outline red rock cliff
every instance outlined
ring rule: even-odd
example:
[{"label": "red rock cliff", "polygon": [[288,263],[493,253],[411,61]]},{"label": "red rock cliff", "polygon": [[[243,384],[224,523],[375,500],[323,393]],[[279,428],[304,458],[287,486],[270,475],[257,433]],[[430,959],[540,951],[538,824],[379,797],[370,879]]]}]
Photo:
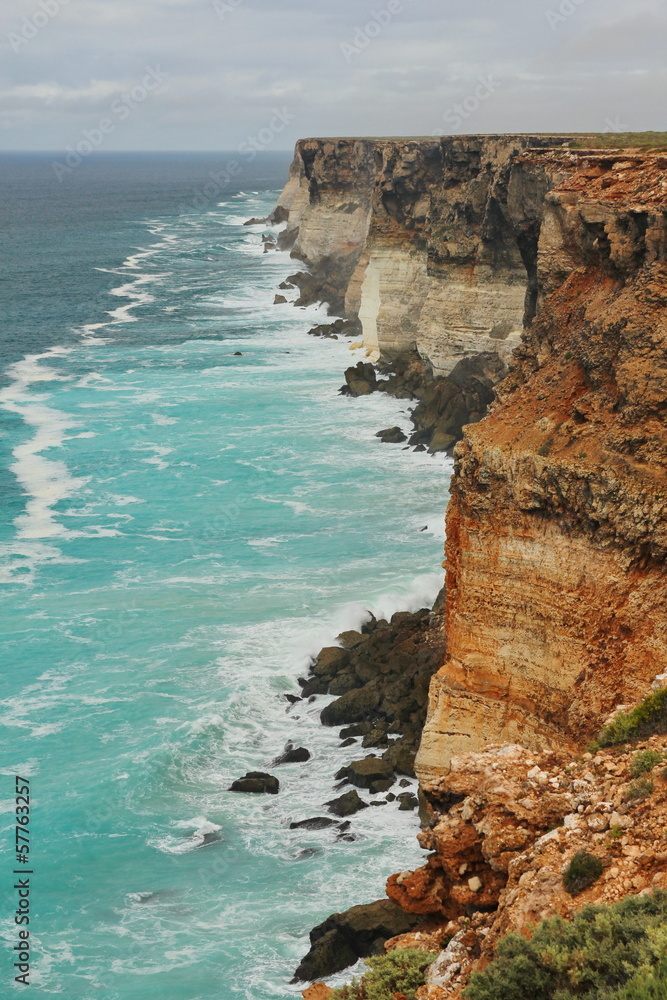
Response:
[{"label": "red rock cliff", "polygon": [[657,154],[550,151],[525,153],[521,162],[547,161],[555,172],[560,164],[568,176],[546,196],[538,253],[539,308],[489,417],[468,429],[457,451],[457,466],[447,518],[447,662],[432,682],[429,713],[416,766],[423,782],[446,773],[451,755],[476,750],[488,742],[515,742],[535,749],[563,746],[592,734],[614,706],[641,698],[667,666],[667,433],[665,425],[667,410],[667,157]]}]

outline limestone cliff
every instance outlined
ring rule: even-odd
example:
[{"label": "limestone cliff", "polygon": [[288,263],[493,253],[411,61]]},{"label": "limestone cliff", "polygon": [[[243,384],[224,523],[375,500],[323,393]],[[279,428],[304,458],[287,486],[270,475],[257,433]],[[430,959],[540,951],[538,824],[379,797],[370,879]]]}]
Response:
[{"label": "limestone cliff", "polygon": [[541,157],[555,164],[566,159],[573,170],[546,198],[538,252],[538,314],[518,351],[491,415],[468,429],[460,446],[447,521],[447,662],[432,683],[429,714],[416,767],[423,780],[445,773],[451,755],[477,749],[487,742],[510,741],[537,748],[562,746],[589,735],[614,706],[644,696],[654,677],[667,669],[667,580],[664,567],[667,550],[667,298],[666,157],[656,154],[551,152]]},{"label": "limestone cliff", "polygon": [[537,246],[546,193],[567,174],[568,163],[556,159],[522,158],[523,151],[563,144],[563,137],[505,136],[470,136],[421,139],[308,139],[298,142],[288,183],[279,200],[274,219],[288,222],[280,244],[308,264],[317,281],[309,289],[310,296],[328,301],[334,311],[361,321],[365,346],[377,356],[391,357],[415,346],[437,374],[447,374],[461,358],[484,352],[496,352],[506,359],[519,342],[524,326],[535,312]]}]

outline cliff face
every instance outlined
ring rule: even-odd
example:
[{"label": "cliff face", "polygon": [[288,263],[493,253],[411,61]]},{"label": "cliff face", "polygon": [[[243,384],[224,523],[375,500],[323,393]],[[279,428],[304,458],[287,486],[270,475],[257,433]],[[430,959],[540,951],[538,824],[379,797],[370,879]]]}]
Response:
[{"label": "cliff face", "polygon": [[665,557],[667,550],[667,313],[665,157],[656,155],[544,153],[547,162],[568,159],[572,171],[546,198],[538,255],[539,312],[515,358],[491,415],[468,429],[457,451],[457,467],[447,519],[447,662],[432,683],[429,715],[416,768],[424,781],[445,774],[451,755],[477,749],[487,742],[513,741],[534,748],[560,747],[591,734],[612,708],[642,698],[656,676],[667,670],[667,637]]},{"label": "cliff face", "polygon": [[298,142],[289,181],[278,203],[275,218],[288,220],[282,243],[308,264],[317,281],[317,296],[329,302],[335,311],[361,320],[365,346],[377,356],[390,357],[414,347],[431,363],[435,374],[447,374],[462,357],[492,351],[507,359],[519,342],[524,325],[534,315],[537,290],[537,246],[546,193],[567,173],[568,164],[558,160],[520,157],[524,150],[561,144],[565,139],[524,136],[473,136],[407,140],[308,139]]},{"label": "cliff face", "polygon": [[664,417],[667,405],[666,156],[656,153],[570,149],[563,137],[472,136],[407,140],[304,140],[298,144],[289,180],[275,216],[288,219],[283,241],[312,268],[315,291],[338,311],[360,319],[368,351],[388,357],[415,346],[437,374],[449,373],[461,358],[489,351],[512,363],[491,415],[469,428],[458,450],[447,528],[447,662],[432,683],[429,715],[416,765],[421,779],[442,774],[452,754],[475,750],[488,741],[509,740],[533,747],[566,746],[589,735],[615,705],[642,697],[654,677],[667,669],[664,560],[667,553],[667,440]]}]

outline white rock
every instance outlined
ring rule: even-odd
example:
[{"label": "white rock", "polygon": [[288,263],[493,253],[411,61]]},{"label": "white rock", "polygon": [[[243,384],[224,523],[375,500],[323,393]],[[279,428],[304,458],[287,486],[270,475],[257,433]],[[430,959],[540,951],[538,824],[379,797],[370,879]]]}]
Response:
[{"label": "white rock", "polygon": [[471,892],[479,892],[483,888],[483,884],[480,878],[475,876],[468,880],[468,886]]}]

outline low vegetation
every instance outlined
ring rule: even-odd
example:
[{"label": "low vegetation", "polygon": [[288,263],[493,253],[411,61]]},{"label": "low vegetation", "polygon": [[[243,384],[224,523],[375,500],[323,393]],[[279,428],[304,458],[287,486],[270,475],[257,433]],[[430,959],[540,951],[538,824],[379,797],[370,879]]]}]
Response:
[{"label": "low vegetation", "polygon": [[659,151],[667,148],[667,132],[600,132],[595,135],[579,135],[570,144],[573,149],[637,149],[646,150],[651,149]]},{"label": "low vegetation", "polygon": [[663,760],[663,754],[654,750],[646,749],[648,750],[638,751],[634,756],[630,766],[630,773],[632,778],[637,778],[652,771],[654,767]]},{"label": "low vegetation", "polygon": [[395,994],[401,994],[408,1000],[414,1000],[416,990],[425,983],[425,971],[437,957],[435,953],[414,949],[396,949],[384,955],[372,957],[366,960],[368,969],[361,980],[356,980],[334,992],[332,1000],[393,1000]]},{"label": "low vegetation", "polygon": [[499,944],[494,960],[484,972],[475,974],[464,994],[467,1000],[640,1000],[667,1000],[667,893],[657,891],[654,895],[628,897],[610,906],[588,906],[570,921],[557,917],[539,923],[530,941],[519,935],[510,935]]},{"label": "low vegetation", "polygon": [[603,869],[603,865],[599,858],[585,851],[580,851],[575,855],[565,871],[563,877],[563,883],[568,893],[573,896],[577,895],[589,888],[601,876]]},{"label": "low vegetation", "polygon": [[598,746],[603,748],[627,743],[634,739],[644,739],[652,735],[667,733],[667,688],[662,688],[647,697],[638,705],[629,711],[618,713],[610,723],[603,728],[596,742]]},{"label": "low vegetation", "polygon": [[655,788],[652,780],[645,778],[640,778],[634,782],[629,786],[625,795],[625,801],[630,802],[639,802],[644,800],[650,796]]}]

